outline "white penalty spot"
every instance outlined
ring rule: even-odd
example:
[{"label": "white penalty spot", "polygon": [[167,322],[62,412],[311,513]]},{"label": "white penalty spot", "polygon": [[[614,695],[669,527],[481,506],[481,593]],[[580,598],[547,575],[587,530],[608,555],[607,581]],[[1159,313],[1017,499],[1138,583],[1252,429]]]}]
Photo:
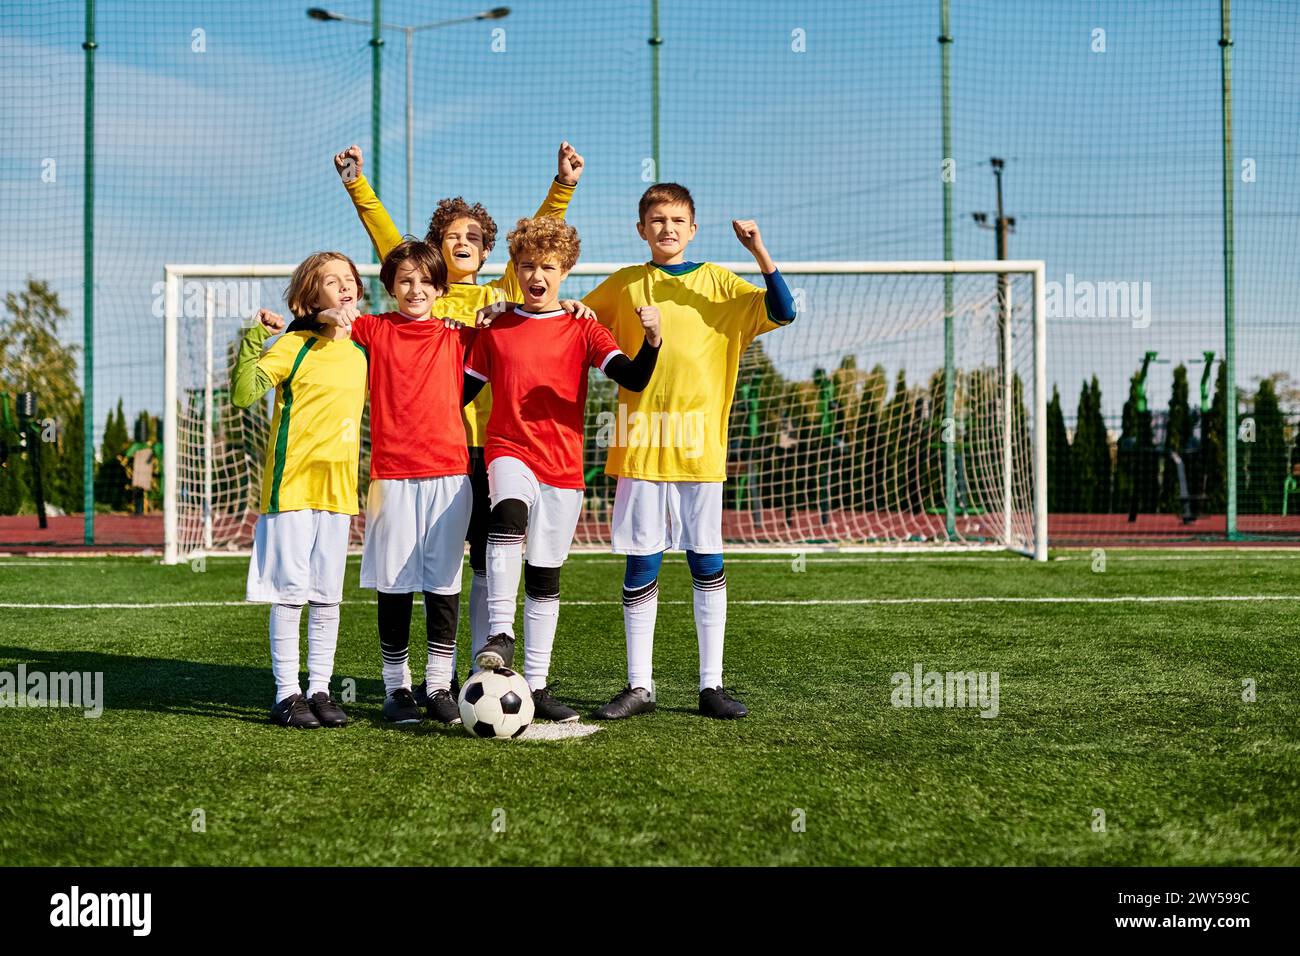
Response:
[{"label": "white penalty spot", "polygon": [[550,742],[573,739],[589,736],[598,732],[604,728],[596,724],[576,721],[567,723],[532,723],[522,735],[517,739],[521,741],[535,741]]}]

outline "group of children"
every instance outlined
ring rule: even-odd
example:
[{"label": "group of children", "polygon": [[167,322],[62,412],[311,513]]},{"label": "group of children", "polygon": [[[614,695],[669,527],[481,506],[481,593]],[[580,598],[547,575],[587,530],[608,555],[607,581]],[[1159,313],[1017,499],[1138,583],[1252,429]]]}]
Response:
[{"label": "group of children", "polygon": [[[579,234],[563,219],[585,164],[568,142],[560,147],[556,176],[536,216],[521,220],[507,238],[510,260],[501,278],[480,286],[476,278],[496,240],[496,224],[482,207],[457,198],[439,201],[424,241],[402,238],[362,173],[364,156],[356,145],[335,156],[335,165],[382,262],[380,277],[398,311],[377,315],[360,312],[361,278],[352,260],[338,252],[314,253],[295,270],[286,297],[293,321],[261,309],[245,334],[232,375],[232,401],[243,408],[275,388],[275,404],[246,599],[271,604],[269,641],[277,695],[270,719],[287,727],[343,726],[348,718],[330,695],[350,519],[356,513],[360,428],[367,393],[370,401],[371,479],[367,496],[361,586],[377,591],[385,721],[459,723],[456,642],[465,542],[469,541],[471,659],[476,668],[513,667],[517,592],[524,583],[524,675],[532,691],[537,720],[575,721],[580,714],[554,697],[548,678],[559,612],[560,574],[580,518],[584,491],[583,438],[588,369],[597,368],[619,385],[620,419],[651,424],[611,441],[606,472],[617,479],[611,534],[614,553],[627,555],[623,594],[628,670],[627,686],[592,715],[613,720],[655,710],[652,656],[661,557],[668,547],[685,549],[692,576],[700,666],[699,712],[715,718],[743,717],[747,709],[721,685],[726,603],[721,521],[728,420],[740,357],[755,336],[794,320],[793,300],[753,221],[732,221],[738,240],[754,256],[767,288],[758,288],[715,264],[686,261],[685,250],[697,231],[692,197],[679,184],[654,184],[641,198],[637,230],[650,249],[650,262],[617,271],[582,300],[560,300],[560,286],[579,258]],[[413,686],[408,655],[413,595],[423,593],[428,638],[424,682]],[[308,604],[308,688],[300,686],[299,633],[302,605]]]}]

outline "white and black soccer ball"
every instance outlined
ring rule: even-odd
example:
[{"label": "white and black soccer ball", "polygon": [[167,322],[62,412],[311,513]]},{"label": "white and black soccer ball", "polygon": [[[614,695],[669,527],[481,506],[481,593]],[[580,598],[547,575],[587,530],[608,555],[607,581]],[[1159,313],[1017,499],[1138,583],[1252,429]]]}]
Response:
[{"label": "white and black soccer ball", "polygon": [[492,670],[479,670],[462,687],[459,699],[459,708],[465,730],[473,736],[494,739],[508,739],[520,736],[531,723],[534,713],[534,705],[531,692],[525,678],[506,667]]}]

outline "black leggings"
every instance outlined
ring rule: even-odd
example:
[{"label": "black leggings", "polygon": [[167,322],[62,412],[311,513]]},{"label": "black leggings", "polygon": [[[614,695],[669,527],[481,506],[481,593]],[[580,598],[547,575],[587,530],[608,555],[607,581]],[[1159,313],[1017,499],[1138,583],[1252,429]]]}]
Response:
[{"label": "black leggings", "polygon": [[490,515],[489,490],[484,448],[469,447],[470,469],[470,482],[472,490],[472,508],[466,538],[470,546],[470,562],[472,570],[476,573],[482,574],[486,572],[486,546]]}]

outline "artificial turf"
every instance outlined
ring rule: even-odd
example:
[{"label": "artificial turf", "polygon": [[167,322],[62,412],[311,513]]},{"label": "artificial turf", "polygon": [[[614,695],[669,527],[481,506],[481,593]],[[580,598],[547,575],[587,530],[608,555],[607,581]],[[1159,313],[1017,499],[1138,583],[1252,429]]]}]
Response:
[{"label": "artificial turf", "polygon": [[[383,725],[373,595],[357,588],[357,558],[350,562],[333,691],[350,677],[358,694],[345,730],[289,731],[266,722],[272,693],[264,607],[240,604],[247,559],[210,556],[201,571],[142,558],[0,559],[0,670],[103,672],[105,704],[96,720],[70,709],[0,708],[0,857],[7,865],[486,864],[1295,865],[1300,863],[1300,649],[1300,552],[1135,552],[1109,552],[1103,572],[1088,552],[1064,553],[1042,566],[1011,556],[832,556],[730,555],[726,682],[752,710],[745,721],[713,722],[695,714],[697,662],[689,575],[680,554],[664,562],[656,653],[659,710],[575,740],[492,742],[426,723],[408,731]],[[552,675],[560,697],[587,713],[625,683],[619,561],[608,555],[575,555],[566,568]],[[891,674],[923,670],[998,672],[998,716],[983,718],[977,708],[895,708]],[[418,681],[423,661],[422,616],[415,613],[412,659]],[[131,607],[53,608],[63,604],[125,604]]]}]

